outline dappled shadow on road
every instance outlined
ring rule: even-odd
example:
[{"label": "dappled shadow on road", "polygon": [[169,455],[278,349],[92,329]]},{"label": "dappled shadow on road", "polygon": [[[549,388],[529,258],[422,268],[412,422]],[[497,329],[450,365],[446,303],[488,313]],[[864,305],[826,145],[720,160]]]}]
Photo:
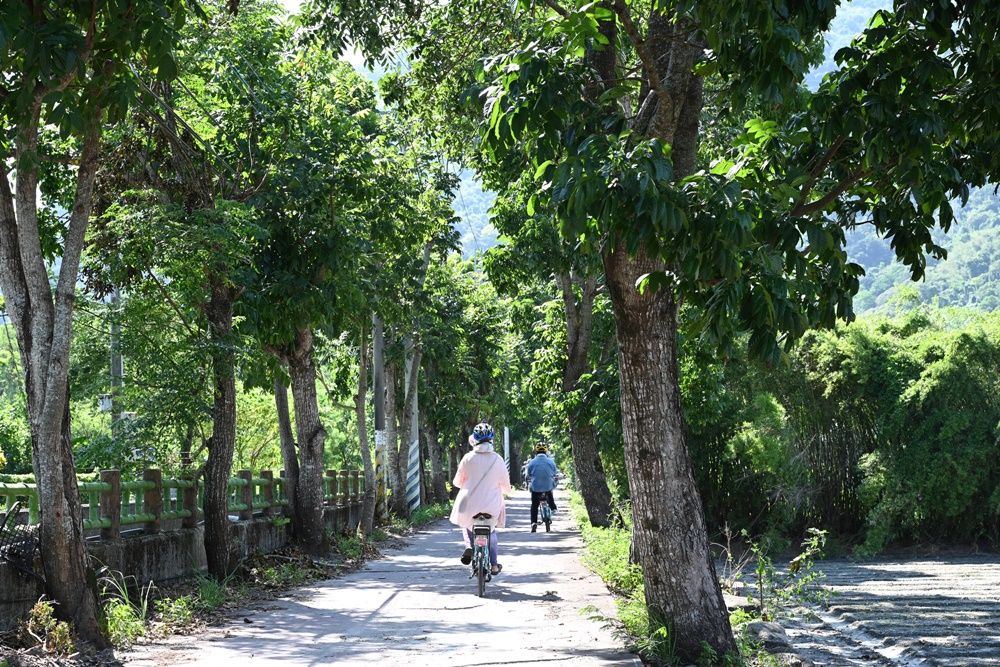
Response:
[{"label": "dappled shadow on road", "polygon": [[322,582],[278,601],[280,610],[256,614],[248,611],[247,621],[227,626],[213,642],[199,642],[197,664],[214,667],[251,661],[255,665],[368,665],[374,662],[411,667],[459,667],[517,663],[620,666],[637,664],[629,654],[622,653],[601,626],[580,616],[580,610],[591,605],[610,606],[606,590],[575,561],[580,537],[572,531],[569,519],[559,514],[550,533],[529,533],[527,497],[510,502],[506,529],[501,529],[499,556],[504,571],[488,584],[484,598],[476,595],[476,583],[458,560],[463,548],[460,530],[443,520],[410,535],[409,546],[340,579]]}]

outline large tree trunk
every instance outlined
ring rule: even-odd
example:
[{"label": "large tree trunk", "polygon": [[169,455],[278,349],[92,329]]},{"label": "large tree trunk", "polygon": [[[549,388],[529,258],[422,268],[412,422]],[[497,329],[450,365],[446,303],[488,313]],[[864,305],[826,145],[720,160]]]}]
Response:
[{"label": "large tree trunk", "polygon": [[363,320],[359,336],[359,370],[358,391],[355,397],[355,407],[360,449],[364,468],[365,486],[360,523],[360,527],[363,534],[370,535],[374,527],[375,504],[376,498],[376,476],[367,434],[366,409],[368,379],[367,348],[366,328]]},{"label": "large tree trunk", "polygon": [[[633,507],[633,547],[643,568],[646,603],[653,623],[668,627],[679,659],[694,663],[702,653],[701,642],[706,642],[721,656],[736,648],[708,544],[702,505],[694,480],[686,443],[681,409],[677,357],[677,303],[670,287],[640,294],[635,283],[645,274],[664,271],[667,267],[641,249],[629,259],[623,238],[602,256],[616,322],[625,456]],[[693,28],[685,19],[651,8],[645,38],[629,25],[627,3],[605,3],[620,17],[631,46],[644,52],[638,110],[629,122],[638,136],[655,138],[670,146],[675,178],[681,179],[695,172],[698,164],[699,121],[703,103],[703,79],[693,74],[693,64],[703,48]],[[588,52],[588,59],[604,82],[593,93],[615,86],[617,59],[611,48]],[[616,21],[602,21],[600,28],[611,44],[619,44]]]},{"label": "large tree trunk", "polygon": [[205,543],[208,571],[214,578],[223,579],[234,571],[238,563],[229,535],[228,506],[228,492],[235,450],[236,416],[236,396],[233,347],[231,342],[233,309],[233,297],[229,287],[221,276],[213,274],[210,278],[211,298],[204,308],[208,319],[211,338],[214,392],[213,411],[213,433],[208,442],[208,454],[204,471],[204,497]]},{"label": "large tree trunk", "polygon": [[295,517],[297,537],[304,549],[312,554],[323,554],[328,547],[323,516],[324,502],[325,430],[320,421],[313,354],[313,336],[310,328],[304,328],[297,332],[294,353],[290,356],[289,361],[300,461],[298,487],[296,493],[297,505]]},{"label": "large tree trunk", "polygon": [[[285,511],[285,516],[292,517],[296,516],[297,498],[297,490],[299,475],[299,466],[297,450],[291,423],[287,390],[280,377],[276,375],[274,382],[274,389],[277,419],[279,430],[279,438],[284,469],[284,480],[283,493],[288,502]],[[293,520],[292,525],[294,537],[295,524]]]},{"label": "large tree trunk", "polygon": [[436,421],[430,417],[426,421],[426,433],[428,445],[428,452],[431,468],[431,483],[434,502],[439,503],[448,501],[446,481],[441,448],[437,431]]},{"label": "large tree trunk", "polygon": [[632,497],[634,547],[643,570],[645,599],[652,622],[668,627],[680,659],[693,662],[702,652],[701,641],[706,641],[721,655],[736,648],[708,543],[703,511],[685,441],[677,363],[677,305],[671,291],[664,289],[641,296],[635,286],[640,276],[663,268],[641,255],[630,261],[623,252],[614,252],[605,257],[605,267],[618,333],[622,418],[626,465]]},{"label": "large tree trunk", "polygon": [[92,208],[94,181],[98,164],[101,129],[100,115],[91,120],[80,154],[73,207],[63,245],[62,262],[54,299],[41,250],[37,213],[37,168],[21,157],[36,152],[42,94],[37,94],[28,123],[18,128],[15,156],[18,166],[16,207],[9,185],[5,163],[0,178],[0,285],[21,347],[21,359],[25,372],[34,469],[41,513],[40,535],[48,594],[58,602],[57,614],[73,623],[80,638],[101,648],[109,646],[99,627],[96,582],[88,572],[82,528],[82,514],[75,471],[69,425],[68,373],[74,299],[80,258]]},{"label": "large tree trunk", "polygon": [[[575,391],[580,378],[591,370],[589,356],[592,339],[592,322],[594,303],[597,293],[597,281],[595,275],[580,277],[570,274],[557,277],[562,292],[567,330],[567,359],[563,379],[563,391],[567,393]],[[575,412],[568,415],[570,439],[578,486],[592,525],[606,527],[610,525],[612,512],[611,495],[597,447],[596,433],[589,419]],[[574,282],[580,290],[580,301],[575,296]]]}]

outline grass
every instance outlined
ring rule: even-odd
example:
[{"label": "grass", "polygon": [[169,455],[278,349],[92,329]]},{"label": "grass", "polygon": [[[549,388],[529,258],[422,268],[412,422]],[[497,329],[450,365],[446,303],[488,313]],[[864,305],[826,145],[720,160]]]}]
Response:
[{"label": "grass", "polygon": [[[674,654],[674,641],[669,624],[649,617],[645,602],[641,567],[628,563],[631,538],[630,511],[620,512],[625,519],[609,528],[595,528],[590,523],[581,497],[574,492],[571,497],[571,512],[581,531],[584,542],[583,561],[608,587],[615,596],[616,616],[611,619],[592,606],[581,611],[595,620],[602,622],[632,650],[640,654],[648,665],[679,665]],[[756,667],[778,666],[777,660],[763,650],[763,646],[748,641],[738,630],[735,634],[740,656],[718,656],[710,646],[703,644],[702,654],[696,662],[697,667],[740,664]],[[808,592],[793,588],[780,601],[788,603],[799,603],[816,594],[812,586],[821,574],[812,571],[812,559],[818,555],[821,544],[820,535],[803,542],[804,552],[799,558],[800,581],[810,585]],[[738,609],[730,615],[731,626],[735,629],[758,617]],[[734,562],[730,560],[729,565],[739,571],[723,572],[734,582],[738,582],[748,561]]]},{"label": "grass", "polygon": [[134,576],[124,576],[121,572],[111,571],[99,580],[101,596],[104,603],[102,619],[105,633],[112,644],[118,648],[128,647],[145,634],[151,599],[154,593],[154,586],[152,580],[141,587]]}]

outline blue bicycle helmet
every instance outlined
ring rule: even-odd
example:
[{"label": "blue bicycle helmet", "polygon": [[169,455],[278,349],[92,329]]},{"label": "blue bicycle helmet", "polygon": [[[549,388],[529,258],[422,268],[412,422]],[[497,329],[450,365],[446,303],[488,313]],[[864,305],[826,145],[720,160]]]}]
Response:
[{"label": "blue bicycle helmet", "polygon": [[481,422],[474,427],[472,435],[473,439],[478,443],[494,440],[495,434],[493,427],[489,423]]}]

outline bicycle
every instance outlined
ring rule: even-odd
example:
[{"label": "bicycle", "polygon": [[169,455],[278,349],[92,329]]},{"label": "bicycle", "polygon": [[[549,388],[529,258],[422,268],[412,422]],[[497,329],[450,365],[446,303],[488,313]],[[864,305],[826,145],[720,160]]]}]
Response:
[{"label": "bicycle", "polygon": [[546,532],[551,532],[552,513],[547,500],[544,499],[539,502],[539,516],[544,523],[545,524]]},{"label": "bicycle", "polygon": [[490,562],[489,546],[491,534],[495,525],[491,514],[485,513],[479,513],[473,517],[475,522],[472,527],[474,548],[472,561],[470,578],[477,577],[478,591],[478,596],[483,598],[486,583],[492,580],[492,570]]}]

